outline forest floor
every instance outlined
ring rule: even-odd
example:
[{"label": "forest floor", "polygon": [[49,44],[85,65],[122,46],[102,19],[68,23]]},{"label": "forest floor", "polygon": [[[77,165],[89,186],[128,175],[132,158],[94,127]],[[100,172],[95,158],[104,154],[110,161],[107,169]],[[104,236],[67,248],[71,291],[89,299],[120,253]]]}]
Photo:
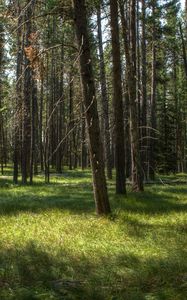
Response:
[{"label": "forest floor", "polygon": [[[37,177],[33,186],[16,186],[11,184],[10,170],[4,176],[0,176],[0,300],[30,300],[34,299],[47,300],[51,299],[120,300],[187,300],[187,185],[165,184],[154,184],[146,186],[144,193],[136,194],[129,191],[127,197],[115,195],[113,181],[109,182],[109,191],[113,214],[107,218],[98,218],[95,214],[90,171],[66,171],[60,176],[53,176],[50,184],[44,184],[42,175]],[[162,177],[162,179],[185,180],[185,176]]]}]

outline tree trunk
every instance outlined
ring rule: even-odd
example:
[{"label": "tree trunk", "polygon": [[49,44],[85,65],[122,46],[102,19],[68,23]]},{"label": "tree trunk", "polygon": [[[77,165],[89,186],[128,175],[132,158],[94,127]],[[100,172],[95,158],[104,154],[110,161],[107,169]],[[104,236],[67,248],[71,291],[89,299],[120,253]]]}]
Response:
[{"label": "tree trunk", "polygon": [[85,118],[83,113],[84,109],[83,105],[82,107],[81,105],[81,118],[82,116],[81,121],[81,167],[83,171],[87,166],[87,155],[86,138]]},{"label": "tree trunk", "polygon": [[16,80],[16,101],[14,123],[14,140],[13,161],[13,165],[14,163],[13,172],[13,181],[16,185],[18,182],[18,170],[20,155],[19,153],[21,149],[20,148],[20,140],[21,118],[21,112],[20,114],[22,99],[22,81],[21,77],[22,71],[23,56],[22,39],[22,27],[21,25],[23,21],[23,17],[20,13],[21,9],[18,0],[18,9],[17,13],[19,16],[17,26],[18,26],[17,35],[17,59]]},{"label": "tree trunk", "polygon": [[109,121],[108,104],[107,87],[106,83],[105,66],[104,60],[103,45],[102,36],[101,17],[101,13],[100,6],[97,11],[97,16],[98,36],[99,45],[100,67],[100,75],[102,103],[102,116],[104,120],[104,142],[106,158],[106,163],[107,175],[108,179],[112,179],[112,166],[111,155],[110,136]]},{"label": "tree trunk", "polygon": [[73,159],[73,135],[72,131],[74,126],[74,123],[73,118],[74,120],[73,113],[73,81],[72,70],[70,70],[69,75],[69,131],[71,131],[70,135],[69,133],[68,136],[69,145],[68,150],[68,154],[69,160],[68,158],[69,164],[69,170],[72,170],[73,164],[72,157]]},{"label": "tree trunk", "polygon": [[150,134],[151,138],[150,139],[150,151],[149,166],[150,170],[149,171],[150,179],[153,180],[155,179],[155,139],[156,119],[156,36],[155,13],[155,3],[153,3],[152,12],[153,20],[152,39],[152,65],[151,84],[151,130]]},{"label": "tree trunk", "polygon": [[36,107],[37,109],[37,86],[36,82],[34,78],[34,74],[32,74],[33,78],[32,79],[32,91],[31,108],[31,141],[30,158],[30,184],[34,183],[33,182],[34,161],[36,155],[38,154],[35,151],[36,135],[37,129],[36,118],[37,112],[38,114]]},{"label": "tree trunk", "polygon": [[[0,156],[1,172],[3,176],[4,162],[4,127],[3,114],[1,110],[3,109],[2,96],[3,98],[2,83],[2,78],[0,78]],[[2,23],[0,25],[0,73],[2,77],[2,71],[3,59],[4,41],[4,29]]]},{"label": "tree trunk", "polygon": [[76,30],[76,35],[78,44],[80,51],[79,60],[80,66],[81,78],[83,93],[83,98],[88,132],[89,142],[89,147],[91,163],[92,167],[93,183],[94,193],[96,206],[96,210],[98,214],[106,214],[110,213],[110,206],[108,198],[106,180],[104,171],[103,150],[101,139],[99,124],[99,119],[98,115],[96,98],[95,87],[90,49],[89,34],[88,30],[87,17],[87,13],[85,4],[85,0],[73,0],[74,16],[74,22]]},{"label": "tree trunk", "polygon": [[[183,33],[182,27],[180,21],[179,23],[180,33],[182,45],[183,58],[184,64],[184,68],[186,79],[187,81],[187,59],[186,50],[186,46]],[[186,21],[187,23],[187,20]]]},{"label": "tree trunk", "polygon": [[[31,142],[31,107],[32,85],[32,71],[30,65],[30,60],[25,56],[25,61],[24,68],[25,66],[24,79],[24,89],[23,110],[23,126],[22,131],[23,129],[22,146],[22,183],[25,184],[27,183],[27,179],[29,172],[30,168],[30,164]],[[29,39],[32,32],[31,19],[33,11],[33,6],[35,2],[34,0],[30,1],[28,0],[27,7],[25,13],[25,47],[29,47],[31,44],[30,39]]]},{"label": "tree trunk", "polygon": [[131,159],[132,169],[131,173],[132,181],[132,187],[133,191],[143,191],[143,181],[140,151],[139,131],[138,124],[138,118],[136,98],[136,17],[135,19],[136,13],[136,5],[135,0],[131,0],[130,5],[130,38],[128,32],[128,24],[125,16],[124,7],[123,1],[120,1],[120,7],[122,26],[124,42],[124,46],[126,59],[127,77],[127,81],[129,96],[130,121],[130,127],[131,149]]},{"label": "tree trunk", "polygon": [[64,109],[65,105],[64,104],[65,100],[64,91],[64,44],[64,38],[62,39],[61,56],[60,77],[60,87],[59,92],[60,102],[58,110],[58,145],[60,144],[60,146],[58,146],[57,154],[57,160],[56,158],[57,164],[56,168],[58,173],[62,173],[62,162],[63,150],[62,143],[64,124]]},{"label": "tree trunk", "polygon": [[43,141],[42,134],[43,136],[43,109],[44,87],[43,89],[44,81],[42,77],[41,82],[40,99],[39,116],[39,142],[40,160],[40,164],[41,172],[45,171],[44,170],[44,164]]},{"label": "tree trunk", "polygon": [[126,194],[126,187],[125,166],[125,161],[124,128],[123,104],[122,91],[121,68],[120,51],[119,36],[118,13],[118,5],[116,0],[110,0],[111,25],[112,47],[113,74],[113,104],[114,108],[115,136],[115,156],[116,178],[116,193],[121,194]]},{"label": "tree trunk", "polygon": [[146,23],[145,18],[146,18],[145,5],[145,0],[142,0],[142,27],[141,48],[141,138],[142,158],[142,165],[144,173],[144,178],[147,178],[147,162],[148,164],[147,157],[147,108],[147,74],[146,67],[147,63],[146,52],[146,38],[145,27]]}]

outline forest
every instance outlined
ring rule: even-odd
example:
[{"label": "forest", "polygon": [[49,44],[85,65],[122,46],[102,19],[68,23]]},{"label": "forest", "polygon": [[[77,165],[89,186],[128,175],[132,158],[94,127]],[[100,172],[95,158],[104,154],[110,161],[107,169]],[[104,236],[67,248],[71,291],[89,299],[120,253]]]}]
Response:
[{"label": "forest", "polygon": [[0,0],[0,300],[84,300],[187,300],[187,0]]}]

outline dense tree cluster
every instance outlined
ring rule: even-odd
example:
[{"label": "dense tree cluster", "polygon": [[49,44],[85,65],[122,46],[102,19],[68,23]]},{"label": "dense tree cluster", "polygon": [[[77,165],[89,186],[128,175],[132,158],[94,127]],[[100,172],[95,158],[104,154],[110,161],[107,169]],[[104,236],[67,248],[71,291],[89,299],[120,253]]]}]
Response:
[{"label": "dense tree cluster", "polygon": [[110,212],[105,173],[105,166],[108,179],[112,179],[112,172],[115,168],[116,184],[116,193],[126,194],[126,177],[131,182],[133,191],[143,191],[143,180],[154,180],[156,173],[186,172],[187,166],[187,59],[186,55],[187,27],[187,6],[182,10],[178,0],[138,0],[87,1],[83,0],[49,0],[45,1],[35,0],[3,0],[1,5],[0,20],[0,153],[1,173],[7,163],[13,163],[13,181],[17,184],[20,173],[22,184],[33,183],[33,176],[44,171],[46,183],[50,181],[50,172],[62,173],[64,167],[75,168],[92,167],[94,192],[97,212],[103,214]]}]

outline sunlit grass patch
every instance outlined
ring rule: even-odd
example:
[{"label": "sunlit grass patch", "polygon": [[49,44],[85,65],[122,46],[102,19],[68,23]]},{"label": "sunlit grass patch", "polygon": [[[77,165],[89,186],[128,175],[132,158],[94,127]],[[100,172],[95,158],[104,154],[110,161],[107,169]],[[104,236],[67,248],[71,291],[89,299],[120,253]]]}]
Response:
[{"label": "sunlit grass patch", "polygon": [[149,185],[143,194],[135,194],[128,191],[128,197],[116,196],[114,190],[114,185],[109,185],[110,197],[113,213],[109,218],[98,218],[95,213],[90,171],[83,173],[79,171],[66,171],[61,175],[52,174],[50,185],[45,184],[43,176],[36,176],[34,186],[13,186],[10,179],[0,178],[0,299],[4,300],[51,299],[120,299],[137,300],[154,299],[185,300],[187,291],[187,190],[185,185]]}]

